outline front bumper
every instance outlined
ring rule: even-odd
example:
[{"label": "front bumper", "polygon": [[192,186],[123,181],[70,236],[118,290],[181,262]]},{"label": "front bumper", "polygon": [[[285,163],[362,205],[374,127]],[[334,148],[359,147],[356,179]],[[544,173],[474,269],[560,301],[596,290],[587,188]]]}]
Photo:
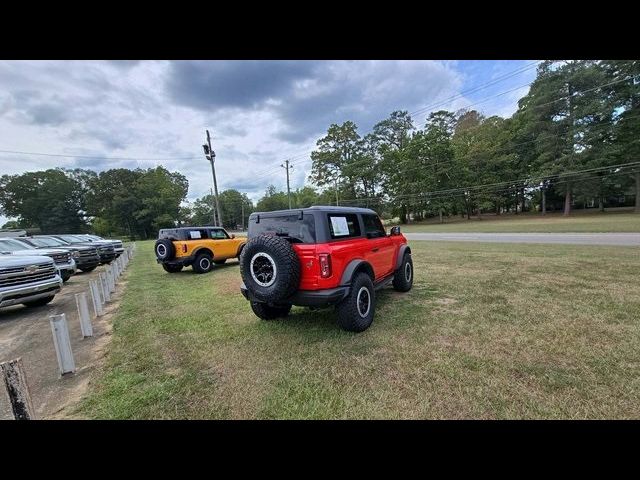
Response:
[{"label": "front bumper", "polygon": [[57,294],[60,290],[63,283],[61,277],[57,275],[53,278],[21,286],[0,288],[0,308],[3,307],[19,304],[44,298]]},{"label": "front bumper", "polygon": [[70,262],[66,263],[59,263],[61,264],[56,263],[55,266],[60,272],[65,272],[70,274],[74,274],[76,270],[76,264],[75,260],[72,259]]},{"label": "front bumper", "polygon": [[[341,286],[332,289],[314,290],[299,290],[290,297],[279,302],[279,304],[290,304],[298,306],[315,307],[322,307],[334,305],[340,302],[349,294],[350,286]],[[260,300],[255,299],[243,282],[240,288],[242,294],[247,300],[260,302]]]},{"label": "front bumper", "polygon": [[113,261],[116,257],[116,256],[115,252],[111,252],[107,253],[101,253],[99,254],[100,260],[100,264],[104,264]]},{"label": "front bumper", "polygon": [[94,256],[82,256],[76,259],[76,268],[90,268],[99,265],[101,260],[99,254]]}]

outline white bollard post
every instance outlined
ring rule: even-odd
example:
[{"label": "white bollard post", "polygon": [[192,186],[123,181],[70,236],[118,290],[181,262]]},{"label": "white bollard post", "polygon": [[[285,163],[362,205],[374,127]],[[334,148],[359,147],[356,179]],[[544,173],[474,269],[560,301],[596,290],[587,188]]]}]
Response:
[{"label": "white bollard post", "polygon": [[99,277],[100,281],[100,285],[101,287],[104,300],[105,303],[110,301],[110,294],[109,287],[106,274],[105,272],[100,272]]},{"label": "white bollard post", "polygon": [[95,316],[97,317],[102,316],[103,312],[102,304],[103,304],[100,294],[99,290],[98,285],[95,280],[90,280],[90,289],[94,308]]},{"label": "white bollard post", "polygon": [[114,268],[110,265],[107,271],[107,276],[109,280],[110,293],[114,293],[115,291],[115,279]]},{"label": "white bollard post", "polygon": [[76,369],[71,347],[67,323],[65,313],[57,315],[50,315],[50,321],[57,358],[61,375],[68,373],[73,373]]},{"label": "white bollard post", "polygon": [[82,336],[84,338],[93,336],[93,331],[85,292],[82,292],[75,295],[79,316]]}]

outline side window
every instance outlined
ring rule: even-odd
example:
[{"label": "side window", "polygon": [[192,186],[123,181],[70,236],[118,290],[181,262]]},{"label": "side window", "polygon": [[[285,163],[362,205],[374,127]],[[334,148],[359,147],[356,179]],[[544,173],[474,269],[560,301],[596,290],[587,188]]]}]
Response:
[{"label": "side window", "polygon": [[378,216],[369,214],[364,214],[363,219],[365,234],[370,238],[377,238],[386,236],[386,232]]},{"label": "side window", "polygon": [[360,225],[356,214],[329,214],[328,217],[329,231],[332,239],[341,239],[361,236]]},{"label": "side window", "polygon": [[212,229],[210,232],[210,238],[216,240],[224,239],[228,239],[229,238],[226,234],[224,230],[218,229]]},{"label": "side window", "polygon": [[209,238],[207,230],[201,229],[195,229],[191,230],[191,229],[186,232],[186,237],[188,240],[192,240],[205,239]]}]

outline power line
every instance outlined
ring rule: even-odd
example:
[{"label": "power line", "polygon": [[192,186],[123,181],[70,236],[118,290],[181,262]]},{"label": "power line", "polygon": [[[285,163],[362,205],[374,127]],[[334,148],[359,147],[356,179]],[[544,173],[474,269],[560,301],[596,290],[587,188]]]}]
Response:
[{"label": "power line", "polygon": [[87,155],[58,154],[54,154],[38,152],[14,151],[12,150],[0,150],[0,153],[4,153],[39,156],[56,157],[82,158],[100,160],[130,160],[151,161],[174,160],[188,160],[201,158],[196,156],[188,157],[163,157],[155,158],[147,157],[149,158],[141,157],[110,157]]}]

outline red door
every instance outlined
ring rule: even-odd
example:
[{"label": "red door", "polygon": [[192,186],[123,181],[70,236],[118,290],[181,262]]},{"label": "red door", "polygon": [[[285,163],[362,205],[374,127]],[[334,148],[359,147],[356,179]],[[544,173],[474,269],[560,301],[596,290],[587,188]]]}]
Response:
[{"label": "red door", "polygon": [[362,214],[368,250],[366,258],[373,267],[376,279],[377,280],[391,272],[394,267],[394,255],[395,247],[392,240],[386,235],[386,231],[377,215],[372,215]]}]

